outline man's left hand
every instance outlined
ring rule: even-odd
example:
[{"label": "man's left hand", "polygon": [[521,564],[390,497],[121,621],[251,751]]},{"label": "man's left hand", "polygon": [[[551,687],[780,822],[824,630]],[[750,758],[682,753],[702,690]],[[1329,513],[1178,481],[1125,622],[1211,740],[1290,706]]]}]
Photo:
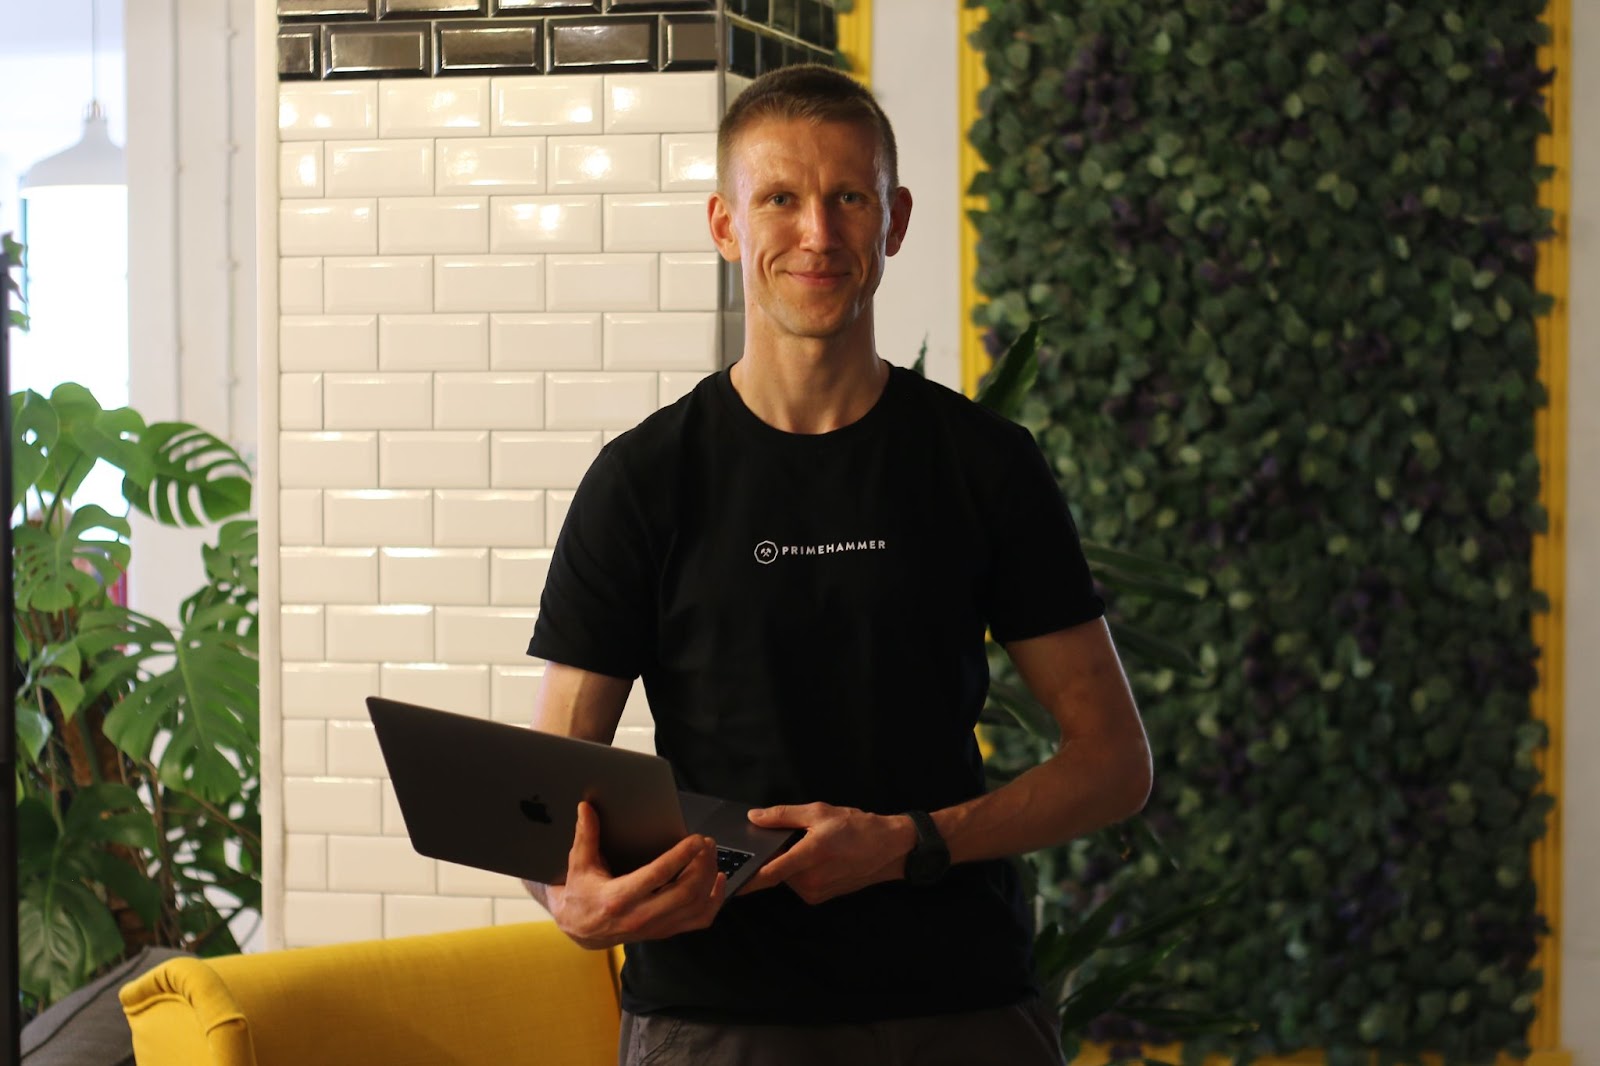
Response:
[{"label": "man's left hand", "polygon": [[817,904],[873,884],[903,878],[905,859],[916,839],[915,827],[908,817],[878,815],[851,808],[814,803],[754,809],[749,812],[749,820],[759,827],[804,829],[806,834],[789,849],[766,864],[739,892],[743,894],[785,883],[808,903]]}]

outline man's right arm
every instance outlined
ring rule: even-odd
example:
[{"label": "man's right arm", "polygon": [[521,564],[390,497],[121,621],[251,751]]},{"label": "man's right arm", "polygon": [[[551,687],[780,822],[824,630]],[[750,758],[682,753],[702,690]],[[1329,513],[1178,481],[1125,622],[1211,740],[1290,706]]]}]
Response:
[{"label": "man's right arm", "polygon": [[[598,818],[591,805],[580,804],[565,885],[557,886],[523,881],[530,894],[548,910],[560,928],[580,946],[593,949],[641,940],[657,939],[708,926],[724,900],[726,877],[717,871],[714,841],[690,835],[652,862],[621,877],[612,877],[600,854]],[[534,704],[534,729],[607,744],[613,739],[632,681],[551,662],[547,666]]]}]

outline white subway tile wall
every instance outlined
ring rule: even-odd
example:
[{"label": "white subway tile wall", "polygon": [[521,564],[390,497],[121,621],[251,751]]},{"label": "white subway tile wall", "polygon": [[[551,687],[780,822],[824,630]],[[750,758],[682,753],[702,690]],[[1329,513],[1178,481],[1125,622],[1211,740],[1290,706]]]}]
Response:
[{"label": "white subway tile wall", "polygon": [[[275,905],[278,942],[297,946],[544,918],[515,880],[419,857],[412,849],[364,705],[372,693],[525,726],[545,666],[525,655],[556,538],[575,489],[605,442],[681,396],[722,363],[721,265],[706,232],[706,200],[715,183],[715,134],[723,75],[687,73],[285,83],[280,87],[278,453],[278,523],[262,534],[280,566],[269,603],[280,623],[281,706],[267,711],[281,736],[285,895]],[[637,686],[616,741],[643,751],[654,747],[648,709]]]}]

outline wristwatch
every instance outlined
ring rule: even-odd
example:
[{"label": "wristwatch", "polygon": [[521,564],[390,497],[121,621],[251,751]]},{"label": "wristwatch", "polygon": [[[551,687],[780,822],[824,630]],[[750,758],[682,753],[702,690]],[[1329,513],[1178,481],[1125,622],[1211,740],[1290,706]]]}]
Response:
[{"label": "wristwatch", "polygon": [[916,830],[917,840],[905,859],[904,876],[909,884],[923,886],[934,884],[945,874],[950,865],[949,849],[930,815],[923,811],[907,811],[907,816],[911,818]]}]

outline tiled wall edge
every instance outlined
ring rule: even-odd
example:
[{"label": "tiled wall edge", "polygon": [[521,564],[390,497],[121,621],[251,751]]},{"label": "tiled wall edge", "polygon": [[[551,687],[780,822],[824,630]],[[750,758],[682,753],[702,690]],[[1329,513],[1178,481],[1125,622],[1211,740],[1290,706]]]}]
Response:
[{"label": "tiled wall edge", "polygon": [[[282,661],[279,577],[280,536],[279,449],[279,388],[258,388],[258,467],[256,473],[260,575],[258,609],[268,622],[260,627],[260,758],[264,948],[274,951],[285,947],[285,836],[281,698]],[[258,354],[259,381],[276,382],[279,377],[279,152],[279,116],[277,19],[275,5],[259,0],[254,6],[256,51],[254,88],[257,197],[255,206]]]}]

